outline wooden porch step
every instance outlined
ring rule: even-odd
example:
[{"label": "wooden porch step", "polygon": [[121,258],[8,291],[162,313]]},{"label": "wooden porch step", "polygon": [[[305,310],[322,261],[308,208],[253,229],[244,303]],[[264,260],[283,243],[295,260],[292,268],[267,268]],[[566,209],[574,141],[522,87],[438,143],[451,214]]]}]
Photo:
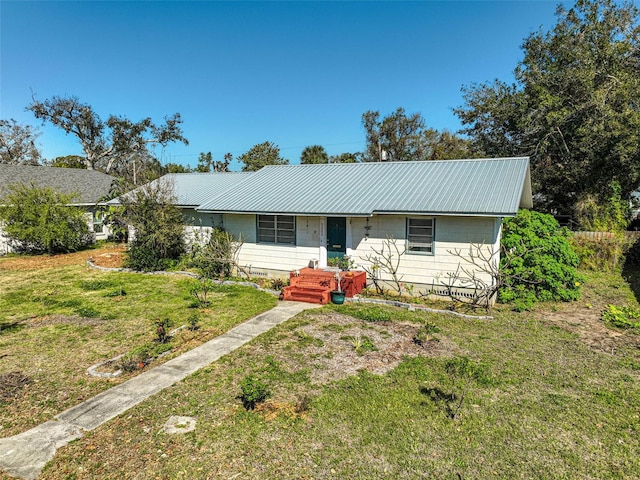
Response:
[{"label": "wooden porch step", "polygon": [[329,303],[331,297],[329,288],[307,286],[303,287],[295,286],[289,286],[284,288],[283,293],[283,300],[301,301],[302,302],[322,304],[323,305]]}]

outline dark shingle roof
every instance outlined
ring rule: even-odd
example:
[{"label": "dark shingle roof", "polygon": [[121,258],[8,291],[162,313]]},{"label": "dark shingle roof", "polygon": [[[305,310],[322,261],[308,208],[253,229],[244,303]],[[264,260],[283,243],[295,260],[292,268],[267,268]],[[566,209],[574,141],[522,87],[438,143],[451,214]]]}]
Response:
[{"label": "dark shingle roof", "polygon": [[0,198],[8,192],[8,186],[12,184],[33,184],[39,187],[48,187],[63,193],[74,193],[78,196],[73,200],[74,204],[83,205],[92,205],[103,199],[108,195],[115,178],[109,175],[94,170],[15,165],[8,165],[0,164]]}]

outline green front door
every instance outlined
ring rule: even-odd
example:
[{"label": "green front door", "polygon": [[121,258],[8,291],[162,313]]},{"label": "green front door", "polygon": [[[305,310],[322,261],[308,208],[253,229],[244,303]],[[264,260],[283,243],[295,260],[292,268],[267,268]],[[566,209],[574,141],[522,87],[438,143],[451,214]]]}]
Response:
[{"label": "green front door", "polygon": [[346,252],[346,218],[342,217],[327,217],[327,258],[341,258],[345,256]]}]

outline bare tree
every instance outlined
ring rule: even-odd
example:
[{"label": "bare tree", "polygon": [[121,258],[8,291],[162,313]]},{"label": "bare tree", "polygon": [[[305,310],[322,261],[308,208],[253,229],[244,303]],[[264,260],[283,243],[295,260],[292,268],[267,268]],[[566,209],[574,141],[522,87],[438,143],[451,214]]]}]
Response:
[{"label": "bare tree", "polygon": [[377,293],[381,294],[384,293],[383,281],[385,280],[380,274],[390,277],[390,281],[394,286],[394,288],[398,295],[402,294],[403,287],[402,283],[403,275],[398,274],[402,255],[406,252],[406,247],[400,248],[396,239],[391,236],[387,236],[380,249],[372,248],[373,253],[360,258],[369,264],[362,267],[374,283]]},{"label": "bare tree", "polygon": [[10,120],[0,120],[0,164],[21,165],[39,165],[41,160],[41,154],[35,143],[36,139],[41,133],[30,126],[19,125],[14,118]]},{"label": "bare tree", "polygon": [[85,154],[85,165],[88,170],[96,169],[110,174],[120,163],[127,163],[134,158],[141,158],[147,153],[149,145],[156,144],[164,146],[172,142],[178,141],[188,145],[188,141],[183,135],[180,126],[182,120],[179,113],[166,117],[163,125],[157,126],[148,117],[136,123],[126,118],[112,115],[104,122],[89,105],[81,103],[77,97],[61,97],[55,96],[43,102],[35,100],[27,107],[37,118],[61,128],[68,134],[72,134],[78,138]]}]

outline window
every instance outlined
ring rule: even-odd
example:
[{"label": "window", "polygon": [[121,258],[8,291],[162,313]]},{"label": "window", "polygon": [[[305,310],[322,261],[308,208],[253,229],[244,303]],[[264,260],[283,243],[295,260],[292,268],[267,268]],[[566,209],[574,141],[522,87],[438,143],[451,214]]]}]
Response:
[{"label": "window", "polygon": [[105,211],[99,210],[93,213],[93,231],[96,233],[103,233],[104,225],[104,221],[106,213]]},{"label": "window", "polygon": [[258,215],[258,243],[271,243],[295,245],[295,216]]},{"label": "window", "polygon": [[408,252],[433,253],[434,225],[434,218],[408,218],[407,223],[407,231],[408,247],[407,246]]}]

